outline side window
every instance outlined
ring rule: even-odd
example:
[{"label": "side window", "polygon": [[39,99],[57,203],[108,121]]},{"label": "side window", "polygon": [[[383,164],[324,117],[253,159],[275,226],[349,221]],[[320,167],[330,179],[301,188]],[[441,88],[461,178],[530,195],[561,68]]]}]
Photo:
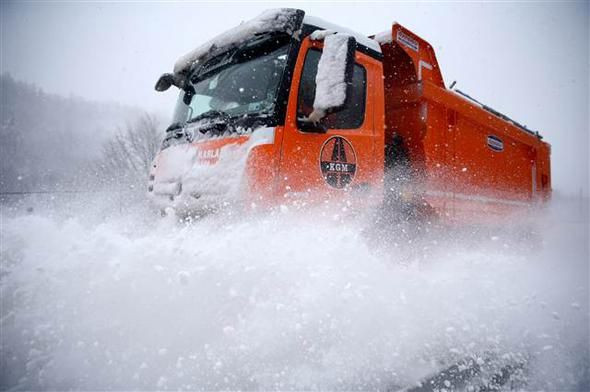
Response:
[{"label": "side window", "polygon": [[[329,129],[355,129],[360,127],[364,121],[366,92],[366,71],[364,67],[355,62],[353,73],[352,85],[350,89],[350,93],[343,107],[333,112],[326,115],[321,122]],[[308,116],[312,113],[315,94],[315,82],[321,51],[316,49],[310,49],[306,55],[300,82],[298,96],[297,117],[304,117]]]}]

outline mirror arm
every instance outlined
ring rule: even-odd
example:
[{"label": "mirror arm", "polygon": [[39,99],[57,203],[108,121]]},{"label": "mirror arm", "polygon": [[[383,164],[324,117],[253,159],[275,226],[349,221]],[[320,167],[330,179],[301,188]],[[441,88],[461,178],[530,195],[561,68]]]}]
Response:
[{"label": "mirror arm", "polygon": [[325,125],[320,122],[307,121],[303,120],[298,120],[297,122],[298,128],[302,131],[310,133],[325,133],[329,130],[328,129]]},{"label": "mirror arm", "polygon": [[185,105],[190,105],[193,95],[194,97],[195,91],[195,90],[193,86],[189,83],[184,88],[185,93],[183,97],[183,101]]}]

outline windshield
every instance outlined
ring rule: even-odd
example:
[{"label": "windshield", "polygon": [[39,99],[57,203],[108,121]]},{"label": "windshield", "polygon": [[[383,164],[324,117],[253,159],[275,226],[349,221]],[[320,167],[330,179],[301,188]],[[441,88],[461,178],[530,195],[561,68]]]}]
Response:
[{"label": "windshield", "polygon": [[[271,114],[273,111],[279,86],[287,63],[288,48],[288,40],[273,38],[251,44],[212,59],[193,71],[189,81],[194,90],[191,98],[184,95],[191,94],[181,90],[174,116],[174,123],[183,124],[192,120],[196,121],[202,118],[222,115],[233,118],[256,113]],[[188,97],[191,103],[186,104]]]}]

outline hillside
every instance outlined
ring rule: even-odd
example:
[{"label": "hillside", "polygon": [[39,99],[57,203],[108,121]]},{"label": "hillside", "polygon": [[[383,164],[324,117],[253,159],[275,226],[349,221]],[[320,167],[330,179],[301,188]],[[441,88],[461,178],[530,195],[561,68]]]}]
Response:
[{"label": "hillside", "polygon": [[93,102],[76,96],[65,97],[45,92],[34,85],[15,80],[8,74],[1,74],[0,79],[1,102],[0,106],[0,190],[6,192],[51,189],[68,182],[94,159],[98,157],[101,150],[101,145],[119,129],[136,120],[142,113],[140,109],[120,105],[115,103]]}]

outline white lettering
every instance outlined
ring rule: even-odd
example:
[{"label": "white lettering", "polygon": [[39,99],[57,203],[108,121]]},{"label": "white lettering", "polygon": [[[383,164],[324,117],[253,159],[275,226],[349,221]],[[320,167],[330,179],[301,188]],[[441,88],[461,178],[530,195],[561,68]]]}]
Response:
[{"label": "white lettering", "polygon": [[218,158],[220,153],[220,149],[212,149],[208,150],[199,150],[197,155],[198,159],[211,159]]},{"label": "white lettering", "polygon": [[327,167],[328,171],[337,172],[342,172],[346,173],[350,172],[351,169],[349,164],[345,163],[333,162],[329,162]]}]

